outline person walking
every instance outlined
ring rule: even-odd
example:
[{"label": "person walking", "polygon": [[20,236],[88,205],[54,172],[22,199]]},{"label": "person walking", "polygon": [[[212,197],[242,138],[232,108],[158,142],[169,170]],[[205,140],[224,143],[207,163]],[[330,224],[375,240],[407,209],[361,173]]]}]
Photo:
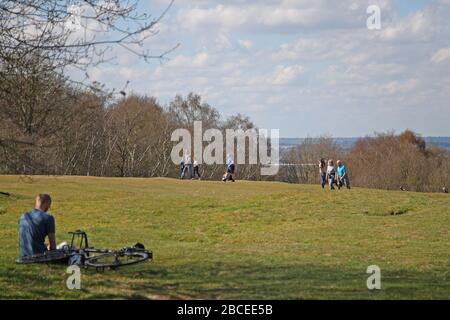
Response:
[{"label": "person walking", "polygon": [[193,178],[192,177],[192,161],[191,156],[189,151],[188,149],[185,153],[184,162],[184,166],[183,171],[181,175],[181,179],[184,179],[187,171],[189,179]]},{"label": "person walking", "polygon": [[195,159],[194,158],[193,167],[193,179],[197,178],[197,176],[199,181],[201,178],[201,176],[199,172],[199,164],[197,160]]},{"label": "person walking", "polygon": [[334,186],[335,184],[339,187],[337,188],[340,189],[340,187],[337,183],[336,178],[336,169],[335,169],[333,160],[329,160],[326,174],[326,179],[328,182],[330,190],[334,190]]},{"label": "person walking", "polygon": [[322,189],[324,189],[326,182],[327,171],[327,167],[325,159],[321,158],[319,162],[319,167],[320,181]]},{"label": "person walking", "polygon": [[182,160],[180,164],[180,178],[183,179],[184,170],[185,166],[184,160]]},{"label": "person walking", "polygon": [[347,189],[350,189],[350,184],[346,167],[340,160],[337,160],[337,174],[338,186],[344,186],[344,184]]},{"label": "person walking", "polygon": [[228,180],[235,182],[234,176],[235,174],[235,166],[233,158],[230,153],[227,156],[227,160],[226,165],[227,163],[227,168],[226,172],[223,177],[222,181],[226,182]]}]

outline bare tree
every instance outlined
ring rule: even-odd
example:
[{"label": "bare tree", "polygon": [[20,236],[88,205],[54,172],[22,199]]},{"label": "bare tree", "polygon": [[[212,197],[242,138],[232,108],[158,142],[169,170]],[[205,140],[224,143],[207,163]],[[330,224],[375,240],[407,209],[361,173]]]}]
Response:
[{"label": "bare tree", "polygon": [[322,137],[314,138],[309,137],[304,139],[300,145],[292,148],[282,155],[282,162],[289,165],[281,168],[281,176],[284,177],[285,181],[293,183],[317,183],[319,179],[317,163],[321,158],[328,159],[336,159],[342,156],[343,152],[330,136],[322,136]]},{"label": "bare tree", "polygon": [[165,128],[163,110],[158,104],[154,98],[143,96],[132,95],[119,101],[108,109],[108,113],[111,114],[109,130],[117,136],[115,140],[111,161],[118,170],[118,175],[123,176],[154,176],[161,164],[159,152],[165,152],[163,147],[157,147],[158,143],[164,144],[167,139],[170,139],[170,135],[164,139],[163,135],[168,133],[162,130]]},{"label": "bare tree", "polygon": [[155,54],[143,49],[143,45],[148,38],[155,36],[158,32],[157,25],[165,15],[172,5],[172,0],[165,10],[155,17],[138,9],[139,1],[125,0],[69,0],[65,1],[53,0],[0,0],[0,61],[8,62],[18,54],[23,55],[36,54],[52,62],[52,66],[60,70],[70,66],[84,69],[95,64],[103,62],[105,55],[114,46],[119,46],[136,55],[146,60],[154,58],[161,59],[178,45],[172,47]]},{"label": "bare tree", "polygon": [[65,79],[58,74],[53,72],[48,64],[37,56],[31,55],[14,62],[19,64],[0,65],[0,121],[7,130],[0,135],[0,144],[4,146],[20,160],[27,170],[41,166],[45,157],[44,152],[38,153],[36,148],[46,149],[49,145],[49,138],[65,126],[65,122],[71,117],[70,110],[63,110],[72,98],[72,93],[66,86]]},{"label": "bare tree", "polygon": [[[113,58],[112,51],[114,47],[121,48],[145,60],[163,58],[178,45],[155,53],[144,49],[145,41],[158,33],[157,26],[172,5],[173,1],[159,14],[155,16],[139,11],[139,1],[125,0],[69,0],[65,1],[53,0],[0,0],[0,121],[2,129],[0,133],[0,146],[5,158],[3,165],[15,172],[28,173],[50,170],[39,167],[47,163],[46,152],[58,143],[57,135],[62,136],[61,131],[69,125],[75,111],[82,115],[86,113],[82,110],[70,107],[75,103],[69,101],[80,96],[72,93],[77,90],[73,84],[87,86],[101,94],[99,89],[103,88],[100,84],[87,81],[89,68]],[[82,162],[86,162],[88,175],[94,159],[94,146],[99,143],[99,135],[92,135],[86,148]],[[72,170],[67,162],[52,165],[54,171],[60,172],[61,166],[67,167],[62,172],[73,172],[81,160],[79,156],[69,156]],[[86,78],[76,81],[66,76],[67,72],[71,68],[77,68],[85,73]]]},{"label": "bare tree", "polygon": [[397,190],[401,188],[411,191],[431,191],[438,192],[445,187],[450,176],[449,163],[449,153],[438,148],[428,148],[423,139],[413,132],[408,130],[398,136],[393,133],[378,134],[373,137],[367,137],[359,140],[347,156],[347,162],[352,174],[353,185],[375,188]]}]

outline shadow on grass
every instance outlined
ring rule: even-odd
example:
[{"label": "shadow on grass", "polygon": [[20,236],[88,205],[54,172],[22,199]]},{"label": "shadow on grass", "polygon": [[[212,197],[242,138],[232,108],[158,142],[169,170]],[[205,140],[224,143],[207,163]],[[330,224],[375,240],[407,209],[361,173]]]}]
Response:
[{"label": "shadow on grass", "polygon": [[16,291],[9,292],[5,298],[45,299],[50,298],[77,299],[81,298],[86,299],[434,299],[439,298],[448,299],[450,295],[450,287],[449,274],[438,270],[426,272],[420,272],[409,270],[382,270],[382,290],[371,291],[366,288],[366,281],[369,275],[365,273],[365,269],[354,269],[332,266],[302,265],[298,264],[280,265],[243,264],[218,262],[206,262],[202,264],[185,264],[167,267],[156,263],[101,273],[83,269],[82,274],[82,291],[65,289],[65,268],[61,266],[42,266],[41,272],[37,267],[30,271],[23,266],[6,270],[0,277],[2,285]]},{"label": "shadow on grass", "polygon": [[[223,299],[240,299],[244,298],[261,299],[398,299],[430,298],[439,297],[450,298],[450,284],[446,275],[442,272],[421,273],[407,270],[387,271],[382,273],[382,291],[368,291],[366,282],[369,275],[365,273],[365,268],[361,270],[313,265],[279,265],[275,266],[220,264],[199,267],[195,266],[183,266],[166,270],[171,276],[170,280],[161,282],[165,285],[164,290],[167,294],[176,293],[190,298]],[[154,285],[144,283],[134,287],[138,291],[155,290]],[[142,278],[150,278],[144,273]]]}]

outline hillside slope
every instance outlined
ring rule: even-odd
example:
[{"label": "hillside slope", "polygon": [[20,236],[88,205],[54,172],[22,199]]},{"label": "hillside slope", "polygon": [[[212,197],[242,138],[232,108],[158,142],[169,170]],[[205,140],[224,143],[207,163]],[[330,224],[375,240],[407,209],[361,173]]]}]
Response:
[{"label": "hillside slope", "polygon": [[[0,176],[0,190],[12,193],[11,197],[0,196],[0,246],[3,250],[0,256],[0,298],[249,298],[276,299],[323,298],[340,299],[423,298],[450,298],[450,196],[443,194],[428,194],[358,189],[331,192],[312,186],[240,181],[232,183],[154,179],[87,178],[83,177],[35,177],[25,180],[15,176]],[[82,290],[69,291],[65,286],[66,275],[64,266],[44,265],[21,266],[13,263],[18,253],[17,236],[17,222],[21,212],[32,208],[34,194],[49,192],[55,201],[51,210],[57,220],[57,241],[68,240],[67,231],[82,229],[88,233],[91,246],[117,248],[140,241],[154,252],[154,262],[104,273],[82,270]],[[382,290],[374,292],[366,288],[368,265],[379,265],[382,275]]]}]

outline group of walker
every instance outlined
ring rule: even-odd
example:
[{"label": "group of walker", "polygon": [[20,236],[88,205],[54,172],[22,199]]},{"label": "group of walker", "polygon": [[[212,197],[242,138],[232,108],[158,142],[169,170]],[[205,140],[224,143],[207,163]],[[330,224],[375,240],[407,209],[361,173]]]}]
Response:
[{"label": "group of walker", "polygon": [[[196,179],[200,180],[201,178],[198,161],[194,158],[193,162],[189,152],[186,152],[184,157],[180,165],[180,179],[184,180],[187,176],[188,179]],[[226,163],[227,167],[225,172],[222,177],[222,181],[225,182],[230,181],[235,182],[235,166],[233,158],[230,154],[229,156],[228,154]]]},{"label": "group of walker", "polygon": [[333,160],[328,160],[328,166],[326,161],[322,158],[319,162],[319,169],[321,184],[322,189],[324,189],[326,184],[330,185],[329,186],[330,190],[335,190],[334,186],[336,185],[338,189],[344,186],[348,189],[350,189],[350,183],[347,170],[344,164],[338,159],[336,163],[337,165],[335,168]]},{"label": "group of walker", "polygon": [[193,162],[189,152],[186,152],[184,158],[181,163],[180,166],[180,177],[181,179],[185,179],[187,174],[189,179],[196,179],[200,180],[201,178],[198,161],[196,161],[195,157]]},{"label": "group of walker", "polygon": [[[334,190],[336,185],[338,189],[344,186],[348,189],[350,189],[350,183],[346,166],[338,159],[336,163],[337,165],[335,168],[333,160],[326,160],[322,158],[319,162],[319,170],[322,190],[327,183],[331,191]],[[201,176],[199,168],[199,164],[197,160],[192,161],[191,154],[187,151],[180,165],[180,179],[196,179],[200,180]],[[235,166],[233,158],[231,155],[227,155],[227,160],[226,162],[227,168],[222,177],[222,181],[225,182],[230,181],[235,182]]]}]

